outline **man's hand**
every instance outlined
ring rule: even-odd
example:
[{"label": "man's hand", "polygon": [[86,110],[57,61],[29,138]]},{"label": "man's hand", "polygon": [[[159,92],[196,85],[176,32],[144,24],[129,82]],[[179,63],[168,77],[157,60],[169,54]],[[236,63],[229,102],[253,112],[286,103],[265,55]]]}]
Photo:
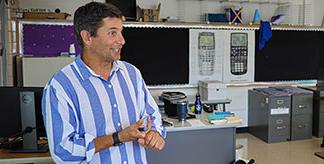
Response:
[{"label": "man's hand", "polygon": [[127,127],[118,133],[119,138],[121,142],[126,142],[135,140],[139,139],[143,138],[141,139],[145,138],[145,133],[139,131],[138,129],[143,126],[143,121],[142,119],[133,124]]},{"label": "man's hand", "polygon": [[159,151],[163,149],[165,145],[165,141],[164,140],[160,135],[158,132],[151,130],[147,132],[145,138],[143,139],[138,139],[138,141],[141,145],[145,147],[150,148],[156,151]]},{"label": "man's hand", "polygon": [[149,130],[146,133],[145,138],[139,138],[138,141],[141,145],[145,147],[150,148],[156,151],[159,151],[163,149],[165,145],[165,141],[164,140],[157,131],[151,130],[151,121],[150,117],[148,117],[147,122],[147,126]]}]

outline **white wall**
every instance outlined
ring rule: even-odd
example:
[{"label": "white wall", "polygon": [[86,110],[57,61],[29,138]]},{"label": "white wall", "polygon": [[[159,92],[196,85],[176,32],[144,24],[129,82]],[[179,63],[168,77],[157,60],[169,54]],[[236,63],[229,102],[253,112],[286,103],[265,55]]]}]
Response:
[{"label": "white wall", "polygon": [[[278,5],[274,4],[237,3],[221,3],[217,1],[205,0],[137,0],[137,4],[142,8],[152,8],[156,7],[160,2],[161,4],[160,18],[165,18],[169,16],[174,18],[178,18],[190,22],[203,20],[201,16],[205,13],[219,13],[224,12],[224,6],[231,5],[241,5],[243,8],[242,16],[245,23],[250,23],[253,19],[255,9],[259,9],[262,20],[267,21],[273,16]],[[324,13],[324,0],[268,0],[274,2],[291,2],[291,10],[288,18],[292,20],[286,20],[286,23],[293,24],[297,24],[301,22],[301,16],[303,9],[300,5],[304,2],[311,5],[306,6],[305,20],[306,18],[305,24],[321,25]],[[72,20],[74,11],[76,10],[76,8],[89,2],[94,1],[92,0],[19,0],[20,8],[46,8],[54,10],[58,7],[62,12],[71,13],[72,17],[67,18]],[[94,0],[100,2],[105,2],[105,0]],[[261,2],[265,0],[260,0]]]},{"label": "white wall", "polygon": [[314,2],[314,25],[322,25],[322,22],[324,18],[324,0],[313,0]]},{"label": "white wall", "polygon": [[[64,13],[68,13],[72,15],[71,17],[68,17],[68,19],[73,19],[73,14],[76,9],[81,6],[92,1],[94,0],[91,0],[19,0],[19,4],[20,8],[28,8],[26,9],[33,8],[38,8],[54,10],[58,8]],[[104,2],[105,2],[105,0],[95,0],[93,1]]]}]

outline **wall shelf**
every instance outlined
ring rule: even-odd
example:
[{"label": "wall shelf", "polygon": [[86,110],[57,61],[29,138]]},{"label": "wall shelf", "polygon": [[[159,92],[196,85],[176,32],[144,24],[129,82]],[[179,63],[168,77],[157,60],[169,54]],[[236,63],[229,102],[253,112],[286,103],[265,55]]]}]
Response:
[{"label": "wall shelf", "polygon": [[[165,22],[125,22],[123,27],[142,28],[180,28],[201,29],[216,29],[223,30],[221,29],[228,30],[258,30],[260,25],[252,25],[240,24],[234,25],[214,23],[206,24],[208,23],[196,23],[190,22],[192,23],[186,22],[171,23]],[[273,25],[271,30],[282,30],[303,31],[324,31],[324,26],[314,26],[294,25]]]},{"label": "wall shelf", "polygon": [[[198,0],[201,1],[213,1],[221,3],[242,3],[240,4],[244,3],[259,4],[266,4],[281,5],[287,5],[291,2],[272,2],[268,0]],[[191,0],[177,0],[180,1],[193,1]]]},{"label": "wall shelf", "polygon": [[268,0],[220,0],[220,2],[235,3],[245,3],[260,4],[267,4],[282,5],[286,5],[290,3],[288,2],[272,2]]}]

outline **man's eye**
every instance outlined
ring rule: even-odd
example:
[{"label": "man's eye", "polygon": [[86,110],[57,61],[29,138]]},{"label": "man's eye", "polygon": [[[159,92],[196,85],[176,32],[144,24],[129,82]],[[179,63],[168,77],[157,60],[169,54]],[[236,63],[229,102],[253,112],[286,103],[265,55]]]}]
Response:
[{"label": "man's eye", "polygon": [[113,31],[112,31],[107,34],[110,36],[116,36],[117,34],[117,32]]}]

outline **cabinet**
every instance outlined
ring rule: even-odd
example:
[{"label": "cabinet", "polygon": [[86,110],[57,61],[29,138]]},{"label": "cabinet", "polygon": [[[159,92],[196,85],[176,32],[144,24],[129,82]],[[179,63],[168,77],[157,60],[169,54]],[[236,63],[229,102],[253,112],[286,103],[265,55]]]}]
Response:
[{"label": "cabinet", "polygon": [[291,94],[291,125],[291,131],[290,129],[291,134],[290,138],[291,140],[306,139],[310,139],[312,136],[312,128],[313,106],[313,93],[310,91],[295,87],[286,86],[282,87],[274,87],[275,89],[283,91],[288,93]]},{"label": "cabinet", "polygon": [[324,91],[314,90],[314,106],[313,113],[314,111],[313,118],[313,135],[317,137],[323,137],[324,131]]},{"label": "cabinet", "polygon": [[303,89],[307,89],[313,92],[314,93],[313,96],[313,122],[312,120],[313,125],[312,132],[313,136],[319,137],[323,137],[324,131],[324,91],[319,89],[320,88],[312,87],[313,88],[308,87]]},{"label": "cabinet", "polygon": [[263,140],[268,143],[280,142],[290,140],[290,125],[291,127],[290,119],[291,115],[290,111],[291,105],[291,98],[289,94],[285,92],[279,91],[273,88],[261,88],[257,89],[249,90],[248,95],[249,93],[248,103],[249,107],[248,112],[248,116],[249,132],[255,136]]}]

